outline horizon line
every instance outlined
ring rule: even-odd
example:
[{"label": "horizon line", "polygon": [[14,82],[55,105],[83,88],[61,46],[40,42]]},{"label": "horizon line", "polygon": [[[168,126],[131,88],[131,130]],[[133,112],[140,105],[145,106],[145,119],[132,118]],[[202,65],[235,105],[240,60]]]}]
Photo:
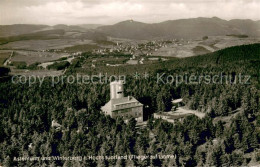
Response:
[{"label": "horizon line", "polygon": [[192,19],[197,19],[201,18],[208,19],[215,19],[213,18],[219,19],[224,21],[241,20],[247,20],[257,22],[259,22],[260,20],[248,19],[242,19],[238,18],[232,19],[225,19],[215,16],[211,17],[196,17],[184,18],[169,20],[167,20],[159,22],[153,22],[151,23],[139,21],[136,19],[131,19],[119,21],[115,23],[111,24],[107,24],[93,23],[88,23],[72,24],[59,23],[55,24],[42,24],[26,23],[22,23],[6,24],[0,24],[0,26],[4,26],[19,25],[37,25],[54,26],[60,25],[71,26],[88,25],[98,25],[103,26],[114,25],[122,22],[131,21],[147,24],[156,24],[163,23],[169,21],[187,20]]}]

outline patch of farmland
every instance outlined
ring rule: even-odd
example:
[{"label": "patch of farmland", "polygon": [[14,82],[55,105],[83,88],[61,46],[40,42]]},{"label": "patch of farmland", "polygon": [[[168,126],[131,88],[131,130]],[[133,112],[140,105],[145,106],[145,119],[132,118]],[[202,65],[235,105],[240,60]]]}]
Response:
[{"label": "patch of farmland", "polygon": [[77,45],[69,47],[64,48],[65,51],[70,52],[85,52],[92,51],[94,49],[98,49],[102,48],[97,45],[89,44],[84,44],[82,45]]},{"label": "patch of farmland", "polygon": [[71,47],[77,45],[90,44],[94,44],[91,40],[79,39],[53,39],[49,40],[34,40],[18,41],[12,42],[2,45],[0,45],[0,49],[8,49],[13,50],[11,49],[20,50],[32,50],[39,51],[53,49],[63,49],[67,47]]},{"label": "patch of farmland", "polygon": [[0,66],[2,66],[6,60],[10,57],[11,53],[10,51],[0,51]]},{"label": "patch of farmland", "polygon": [[200,55],[209,53],[212,51],[210,51],[203,46],[196,46],[196,47],[192,49],[195,55]]},{"label": "patch of farmland", "polygon": [[158,56],[173,57],[187,57],[194,56],[193,48],[197,46],[198,42],[197,41],[193,41],[193,42],[182,44],[176,44],[176,43],[166,46],[168,47],[163,47],[159,49],[153,53],[154,56]]},{"label": "patch of farmland", "polygon": [[199,43],[202,44],[204,46],[208,46],[216,50],[221,49],[222,49],[233,46],[242,45],[248,44],[259,43],[260,38],[251,37],[245,38],[239,38],[231,36],[209,36],[209,39],[206,40]]},{"label": "patch of farmland", "polygon": [[38,62],[40,63],[53,61],[63,57],[66,57],[71,56],[67,53],[63,53],[47,52],[42,52],[24,51],[15,51],[14,55],[11,59],[12,62],[26,62],[27,66],[28,65]]}]

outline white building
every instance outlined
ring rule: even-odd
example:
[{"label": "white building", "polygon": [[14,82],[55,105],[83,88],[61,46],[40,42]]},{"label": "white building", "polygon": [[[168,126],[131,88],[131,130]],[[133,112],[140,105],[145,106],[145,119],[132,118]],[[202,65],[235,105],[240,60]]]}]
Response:
[{"label": "white building", "polygon": [[109,115],[113,118],[120,117],[118,116],[123,117],[124,120],[127,120],[131,118],[135,118],[137,121],[138,122],[143,122],[143,104],[142,104],[132,96],[124,97],[123,86],[123,82],[121,81],[115,81],[110,83],[110,101],[105,104],[101,109],[104,113],[104,114]]}]

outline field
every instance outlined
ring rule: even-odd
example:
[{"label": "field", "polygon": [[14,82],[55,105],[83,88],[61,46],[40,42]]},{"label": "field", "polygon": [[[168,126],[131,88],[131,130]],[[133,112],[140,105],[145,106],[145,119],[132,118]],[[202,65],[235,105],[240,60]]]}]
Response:
[{"label": "field", "polygon": [[70,52],[88,52],[94,50],[92,49],[97,49],[102,48],[98,46],[93,44],[84,44],[82,45],[77,45],[69,47],[64,48],[65,51]]},{"label": "field", "polygon": [[193,48],[197,47],[198,43],[197,41],[184,41],[177,44],[171,44],[166,47],[161,48],[154,52],[153,55],[163,56],[172,57],[189,57],[194,55]]},{"label": "field", "polygon": [[200,55],[209,53],[212,51],[207,50],[205,47],[201,46],[197,46],[191,50],[195,53],[193,54]]},{"label": "field", "polygon": [[44,52],[26,51],[16,51],[15,50],[14,55],[11,59],[11,62],[24,62],[28,65],[38,62],[40,63],[52,61],[56,60],[63,57],[67,57],[70,55],[67,53],[62,53],[48,52]]},{"label": "field", "polygon": [[0,54],[0,66],[4,65],[4,62],[10,57],[11,53],[10,51],[1,51]]},{"label": "field", "polygon": [[232,36],[216,36],[212,37],[212,36],[207,40],[203,40],[205,41],[200,42],[200,44],[208,46],[214,49],[214,50],[218,50],[233,46],[242,45],[250,44],[254,43],[258,43],[260,42],[260,38],[255,38],[251,37],[245,38],[239,38]]},{"label": "field", "polygon": [[234,46],[247,44],[258,43],[260,40],[259,38],[249,38],[251,37],[245,38],[239,38],[232,36],[208,36],[210,37],[206,40],[199,39],[197,40],[179,41],[178,44],[172,44],[167,47],[160,48],[160,49],[153,53],[153,55],[161,56],[178,57],[187,57],[204,54],[207,53],[212,52],[229,47]]},{"label": "field", "polygon": [[84,40],[76,39],[52,39],[50,40],[34,40],[18,41],[7,43],[9,44],[0,45],[0,49],[4,49],[23,50],[28,50],[39,51],[53,49],[63,49],[67,47],[71,47],[77,45],[90,44],[94,44],[91,40],[87,40],[83,39]]}]

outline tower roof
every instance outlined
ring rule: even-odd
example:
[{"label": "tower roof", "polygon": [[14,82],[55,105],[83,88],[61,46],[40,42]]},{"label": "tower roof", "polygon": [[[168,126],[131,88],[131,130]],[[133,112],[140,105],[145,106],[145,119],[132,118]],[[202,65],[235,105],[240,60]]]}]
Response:
[{"label": "tower roof", "polygon": [[124,81],[120,80],[116,81],[114,81],[110,82],[110,85],[117,84],[124,84]]}]

